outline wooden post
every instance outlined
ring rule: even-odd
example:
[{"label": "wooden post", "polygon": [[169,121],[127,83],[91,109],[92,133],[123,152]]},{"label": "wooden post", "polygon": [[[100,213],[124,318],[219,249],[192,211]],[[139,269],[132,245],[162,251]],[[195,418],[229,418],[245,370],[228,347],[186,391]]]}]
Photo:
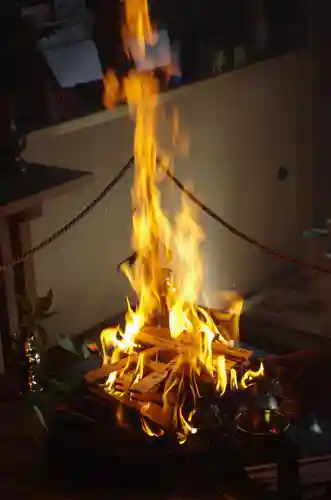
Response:
[{"label": "wooden post", "polygon": [[[36,289],[34,273],[33,259],[31,258],[24,262],[3,272],[0,276],[1,309],[0,316],[1,342],[0,346],[1,350],[0,355],[0,375],[9,372],[9,375],[15,379],[19,380],[20,360],[21,356],[24,355],[24,347],[20,341],[20,337],[19,314],[17,304],[17,294],[27,295],[32,301],[36,296]],[[27,210],[11,216],[0,218],[1,252],[1,264],[4,265],[11,262],[16,258],[21,255],[31,247],[31,235],[28,221],[40,215],[41,211],[39,207]],[[16,351],[12,348],[16,344]]]},{"label": "wooden post", "polygon": [[[328,337],[330,336],[331,328],[331,274],[327,274],[325,274],[319,277],[320,288],[320,292],[325,303],[325,311],[324,334]],[[325,245],[321,253],[321,264],[324,268],[329,269],[331,273],[331,259],[329,255],[331,251],[331,221],[328,221],[327,226],[329,231],[328,235],[325,240]]]},{"label": "wooden post", "polygon": [[[11,241],[14,258],[22,255],[32,247],[32,241],[30,221],[37,219],[42,215],[42,209],[40,205],[36,205],[10,218]],[[15,267],[14,271],[17,291],[28,296],[33,301],[37,296],[36,283],[33,257],[30,257],[21,264]]]},{"label": "wooden post", "polygon": [[[18,337],[19,328],[18,313],[16,299],[15,279],[13,269],[9,269],[0,274],[0,292],[1,298],[0,319],[1,341],[3,351],[2,355],[4,362],[3,371],[9,367],[13,360],[12,343],[14,338]],[[1,247],[1,265],[4,265],[12,261],[13,257],[11,242],[9,222],[7,218],[0,218],[0,234],[1,239],[0,243]]]}]

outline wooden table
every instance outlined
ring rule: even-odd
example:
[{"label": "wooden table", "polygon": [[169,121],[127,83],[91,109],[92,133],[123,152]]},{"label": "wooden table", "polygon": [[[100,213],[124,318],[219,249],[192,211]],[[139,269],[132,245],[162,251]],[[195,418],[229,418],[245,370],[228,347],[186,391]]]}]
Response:
[{"label": "wooden table", "polygon": [[[31,242],[30,221],[42,216],[42,206],[43,202],[58,195],[62,195],[73,189],[77,189],[82,185],[92,180],[92,174],[88,172],[71,170],[57,167],[53,167],[37,164],[27,164],[27,171],[2,178],[0,182],[0,265],[5,265],[31,248]],[[13,336],[19,332],[17,301],[17,294],[27,294],[32,300],[36,295],[36,291],[33,258],[29,258],[23,263],[0,273],[0,337],[2,348],[0,344],[0,375],[9,367],[12,357],[11,347]]]}]

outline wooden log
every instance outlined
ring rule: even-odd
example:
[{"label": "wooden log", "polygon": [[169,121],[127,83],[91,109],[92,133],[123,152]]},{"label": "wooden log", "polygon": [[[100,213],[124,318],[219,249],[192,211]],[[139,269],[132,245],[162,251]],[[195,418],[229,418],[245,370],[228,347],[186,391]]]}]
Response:
[{"label": "wooden log", "polygon": [[[177,343],[171,339],[166,344],[162,343],[162,348],[158,345],[154,347],[149,348],[144,351],[144,363],[149,368],[160,375],[160,382],[162,379],[162,373],[166,375],[165,371],[171,369],[171,365],[166,368],[169,364],[165,364],[161,362],[151,360],[150,358],[163,351],[167,351],[180,354],[180,352],[184,352],[187,346]],[[226,358],[226,368],[228,372],[239,362],[243,362],[248,360],[252,353],[252,351],[239,348],[232,348],[218,342],[214,342],[213,347],[213,356],[224,355]],[[85,381],[89,384],[104,381],[112,372],[122,370],[128,362],[128,356],[116,363],[104,365],[97,369],[85,374]],[[131,357],[133,363],[138,361],[139,354],[135,352]],[[150,335],[143,332],[139,336],[146,340],[146,338],[149,339]],[[156,342],[159,343],[157,338]]]},{"label": "wooden log", "polygon": [[[130,389],[136,393],[145,394],[145,401],[148,395],[155,400],[160,400],[155,394],[155,388],[164,380],[171,369],[169,364],[154,358],[163,353],[167,353],[174,358],[169,362],[172,366],[177,362],[175,357],[193,347],[186,341],[190,339],[185,333],[176,339],[171,338],[169,328],[150,326],[145,326],[143,330],[136,336],[136,342],[145,345],[152,346],[143,351],[144,357],[144,365],[148,367],[152,372],[141,379],[134,387],[130,387],[134,374],[126,375],[125,380],[117,381],[122,383],[122,391],[125,392]],[[252,354],[252,351],[243,348],[231,347],[216,340],[213,343],[212,350],[213,356],[217,356],[224,355],[226,359],[226,368],[227,374],[238,363],[246,362]],[[99,368],[86,374],[85,381],[89,384],[93,384],[104,381],[112,372],[122,370],[127,364],[129,360],[128,355],[116,363],[110,364],[105,364]],[[213,315],[214,319],[224,319],[228,317],[224,313],[213,309],[208,312]],[[208,374],[202,374],[201,380],[208,383],[213,383],[214,381]],[[135,353],[130,356],[133,364],[137,363],[140,353]]]},{"label": "wooden log", "polygon": [[[152,391],[146,394],[134,393],[133,391],[132,396],[133,400],[139,401],[145,403],[151,402],[162,405],[162,394]],[[91,385],[92,386],[88,386],[88,390],[95,395],[113,406],[114,406],[114,402],[118,399],[111,400],[109,394],[103,388],[99,386],[95,386]]]},{"label": "wooden log", "polygon": [[178,344],[175,340],[171,338],[169,334],[169,330],[162,328],[154,327],[147,327],[143,331],[139,332],[136,338],[138,343],[140,342],[149,344],[150,345],[158,347],[160,349],[169,350],[173,350],[178,351]]},{"label": "wooden log", "polygon": [[[170,350],[174,350],[179,352],[183,352],[189,348],[189,344],[185,343],[185,334],[177,339],[172,339],[168,333],[168,337],[165,336],[164,331],[166,329],[158,328],[153,328],[151,327],[140,332],[137,337],[137,341],[145,342],[158,347],[161,349]],[[236,360],[239,362],[248,360],[252,354],[252,351],[242,348],[232,347],[214,340],[212,348],[214,355],[224,355],[229,358]]]},{"label": "wooden log", "polygon": [[231,359],[235,360],[239,362],[242,361],[246,361],[250,358],[253,353],[254,352],[243,348],[231,347],[227,346],[227,345],[217,341],[216,340],[213,344],[212,348],[214,356],[215,355],[223,355],[230,359]]},{"label": "wooden log", "polygon": [[[115,389],[113,393],[108,393],[100,386],[94,386],[90,384],[88,387],[90,391],[108,404],[114,406],[114,402],[117,401],[130,408],[134,408],[143,416],[149,419],[166,430],[170,430],[172,423],[171,415],[172,410],[165,412],[162,406],[162,393],[158,392],[159,385],[167,376],[176,363],[177,359],[173,359],[170,363],[164,364],[154,362],[154,365],[159,365],[158,371],[150,373],[135,384],[131,385],[136,372],[133,370],[123,375],[115,384]],[[198,382],[205,383],[216,386],[216,380],[206,372],[198,376]],[[236,361],[225,359],[225,368],[229,378],[229,372],[236,365]],[[176,399],[176,388],[174,391],[168,394],[167,399],[173,409]]]},{"label": "wooden log", "polygon": [[[124,368],[128,361],[128,356],[126,356],[116,363],[105,364],[100,367],[85,374],[84,377],[85,381],[92,384],[105,379],[114,371],[119,371]],[[157,347],[147,348],[144,352],[145,357],[149,357],[155,355],[159,350]],[[140,353],[135,353],[131,355],[133,362],[137,361]]]},{"label": "wooden log", "polygon": [[131,398],[127,395],[122,395],[119,393],[114,393],[110,394],[105,392],[102,388],[91,386],[88,387],[92,393],[106,402],[113,407],[116,401],[130,408],[136,409],[143,417],[147,418],[164,429],[170,431],[172,423],[170,412],[165,411],[161,406],[153,402],[147,402],[135,398]]},{"label": "wooden log", "polygon": [[[161,404],[162,400],[162,395],[158,390],[159,385],[163,382],[171,371],[175,366],[177,359],[175,358],[169,363],[165,364],[153,362],[153,364],[158,366],[158,370],[148,374],[136,383],[132,383],[136,374],[134,369],[124,374],[115,382],[114,388],[116,392],[125,393],[131,398],[146,402],[155,402]],[[210,384],[216,386],[216,378],[214,378],[207,372],[203,372],[197,377],[199,385],[199,380],[204,383]],[[235,367],[236,363],[234,360],[225,359],[225,368],[228,378],[231,369]],[[102,387],[98,388],[98,392],[107,393]],[[175,400],[175,394],[173,399],[170,394],[170,399]],[[179,372],[178,376],[181,376]]]},{"label": "wooden log", "polygon": [[[171,362],[166,364],[160,362],[150,361],[146,356],[145,361],[146,365],[152,372],[141,379],[139,383],[134,386],[134,391],[143,393],[148,392],[154,387],[163,381],[177,361],[177,359],[172,360]],[[108,377],[110,373],[123,369],[128,362],[128,358],[124,358],[120,362],[103,366],[98,369],[88,373],[85,376],[85,381],[90,384],[100,383]],[[228,374],[236,365],[238,360],[226,358],[225,361],[225,368]],[[129,389],[129,383],[133,378],[135,372],[131,371],[127,378],[127,384],[123,384],[123,391]],[[212,377],[201,375],[201,379],[206,382],[210,382]],[[155,347],[150,352],[155,352]]]}]

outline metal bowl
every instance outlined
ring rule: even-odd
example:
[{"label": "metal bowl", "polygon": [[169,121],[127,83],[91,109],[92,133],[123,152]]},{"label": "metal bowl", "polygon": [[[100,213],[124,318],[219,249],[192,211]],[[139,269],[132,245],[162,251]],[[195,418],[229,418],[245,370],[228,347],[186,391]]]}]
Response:
[{"label": "metal bowl", "polygon": [[290,423],[286,416],[274,410],[268,409],[256,409],[245,410],[239,413],[236,418],[236,423],[237,429],[247,435],[264,437],[269,436],[278,436],[285,433],[288,430]]}]

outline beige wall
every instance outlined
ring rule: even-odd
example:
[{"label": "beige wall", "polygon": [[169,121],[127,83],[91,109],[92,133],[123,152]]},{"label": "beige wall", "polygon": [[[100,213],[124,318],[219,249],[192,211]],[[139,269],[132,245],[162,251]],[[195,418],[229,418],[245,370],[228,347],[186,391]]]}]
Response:
[{"label": "beige wall", "polygon": [[331,6],[330,2],[322,2],[321,4],[312,0],[307,1],[309,20],[309,42],[312,64],[312,94],[313,98],[312,103],[312,159],[314,167],[313,172],[313,221],[315,227],[324,227],[325,221],[331,217],[330,197],[331,185],[331,174],[330,163],[331,159],[330,138],[331,116],[330,96],[331,76],[331,69],[329,64],[331,52],[330,46],[331,40],[331,33],[329,23],[331,12]]},{"label": "beige wall", "polygon": [[[167,107],[174,104],[178,107],[184,128],[188,132],[191,142],[190,158],[176,160],[176,172],[179,178],[192,181],[196,194],[219,214],[240,229],[267,244],[295,254],[297,246],[300,208],[297,204],[297,177],[301,167],[298,163],[297,149],[304,126],[297,124],[298,111],[303,105],[301,89],[305,56],[293,54],[279,59],[274,59],[167,94]],[[124,277],[116,272],[116,264],[130,254],[130,189],[132,178],[130,174],[99,207],[74,229],[35,257],[39,293],[52,286],[55,294],[55,307],[60,313],[49,326],[52,332],[77,333],[94,325],[124,308],[124,298],[129,289]],[[33,239],[35,243],[63,224],[93,198],[128,159],[132,153],[132,125],[124,108],[112,114],[102,113],[77,122],[31,134],[26,155],[28,159],[75,169],[91,170],[95,177],[94,184],[45,204],[43,218],[33,223]],[[204,215],[200,215],[200,221],[207,237],[203,250],[206,276],[204,283],[205,302],[217,306],[217,291],[234,285],[244,293],[256,288],[277,269],[275,261],[229,233]],[[166,204],[172,209],[178,203],[178,193],[165,184]],[[280,165],[287,166],[291,175],[281,184],[277,179],[277,170]],[[306,143],[300,144],[302,160],[302,148],[310,147],[306,137]]]}]

